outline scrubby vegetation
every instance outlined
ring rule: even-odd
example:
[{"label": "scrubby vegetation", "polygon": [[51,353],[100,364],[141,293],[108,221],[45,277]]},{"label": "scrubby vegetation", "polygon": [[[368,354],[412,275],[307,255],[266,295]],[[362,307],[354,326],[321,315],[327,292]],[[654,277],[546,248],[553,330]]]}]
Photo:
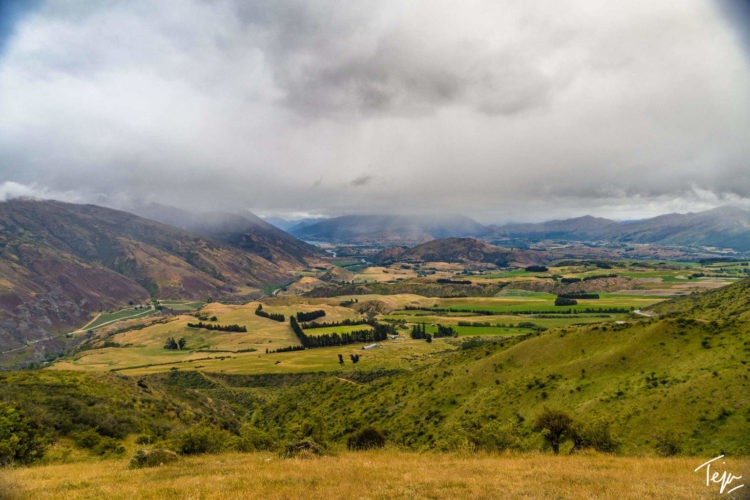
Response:
[{"label": "scrubby vegetation", "polygon": [[[277,373],[231,375],[205,369],[167,369],[164,373],[136,376],[51,370],[0,372],[0,459],[4,465],[32,463],[51,445],[71,447],[91,457],[129,457],[135,452],[128,443],[139,446],[133,467],[148,467],[150,450],[163,449],[183,456],[234,451],[270,451],[286,456],[313,456],[346,448],[357,450],[386,445],[403,449],[457,451],[550,450],[560,454],[590,449],[608,453],[743,455],[750,453],[750,416],[744,399],[748,389],[748,368],[744,360],[750,344],[749,282],[745,281],[719,290],[665,302],[652,308],[658,317],[631,317],[629,321],[564,326],[543,331],[534,321],[514,325],[526,330],[517,335],[455,338],[457,324],[429,323],[416,321],[370,322],[360,337],[349,332],[314,335],[304,330],[293,313],[288,326],[255,319],[300,342],[271,357],[280,363]],[[372,353],[388,349],[360,350],[347,342],[380,342],[410,329],[414,338],[433,341],[431,345],[406,339],[384,343],[430,349],[422,358],[403,356],[385,369],[374,360],[392,360]],[[300,348],[332,346],[319,352],[339,371],[319,372],[291,367]],[[331,314],[333,327],[354,326],[360,313],[343,311]],[[494,312],[487,308],[412,306],[400,310],[432,314],[440,309]],[[296,306],[277,306],[286,312]],[[189,343],[201,341],[197,334]]]}]

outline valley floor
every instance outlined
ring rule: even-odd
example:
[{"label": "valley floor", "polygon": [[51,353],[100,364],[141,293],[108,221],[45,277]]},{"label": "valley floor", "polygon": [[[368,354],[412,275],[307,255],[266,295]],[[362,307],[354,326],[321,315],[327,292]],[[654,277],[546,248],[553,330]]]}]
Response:
[{"label": "valley floor", "polygon": [[[96,462],[38,466],[5,470],[0,478],[0,498],[16,499],[121,498],[612,498],[624,499],[663,498],[719,498],[719,485],[706,486],[704,471],[693,472],[704,460],[697,457],[662,458],[600,455],[553,456],[545,454],[501,455],[471,454],[422,454],[388,450],[367,452],[344,452],[336,455],[307,459],[282,459],[271,453],[229,454],[183,458],[179,463],[150,469],[129,470],[127,460],[108,460]],[[750,477],[747,460],[734,457],[721,466],[735,475]],[[745,487],[721,498],[747,498],[749,487]],[[742,483],[741,478],[728,486],[728,490]]]}]

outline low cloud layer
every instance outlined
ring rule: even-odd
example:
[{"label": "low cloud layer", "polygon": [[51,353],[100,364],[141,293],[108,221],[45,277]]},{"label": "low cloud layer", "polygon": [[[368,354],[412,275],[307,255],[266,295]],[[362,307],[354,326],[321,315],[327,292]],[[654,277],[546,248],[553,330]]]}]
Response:
[{"label": "low cloud layer", "polygon": [[111,206],[150,200],[189,208],[250,209],[265,213],[459,212],[488,221],[544,219],[585,213],[624,218],[707,208],[728,203],[747,205],[750,195],[750,65],[746,35],[729,0],[654,4],[646,0],[598,3],[583,0],[559,2],[489,1],[308,1],[172,0],[163,2],[82,0],[77,2],[42,2],[13,25],[0,53],[0,182],[5,186],[33,186],[33,192],[60,193]]}]

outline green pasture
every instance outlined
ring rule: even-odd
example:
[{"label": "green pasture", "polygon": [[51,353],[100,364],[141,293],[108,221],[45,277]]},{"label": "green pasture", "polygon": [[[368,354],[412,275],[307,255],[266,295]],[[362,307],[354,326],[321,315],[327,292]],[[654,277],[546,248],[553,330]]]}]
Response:
[{"label": "green pasture", "polygon": [[154,313],[154,310],[150,309],[136,309],[131,307],[111,312],[103,312],[93,321],[83,327],[87,330],[92,330],[105,324],[120,320],[143,317]]}]

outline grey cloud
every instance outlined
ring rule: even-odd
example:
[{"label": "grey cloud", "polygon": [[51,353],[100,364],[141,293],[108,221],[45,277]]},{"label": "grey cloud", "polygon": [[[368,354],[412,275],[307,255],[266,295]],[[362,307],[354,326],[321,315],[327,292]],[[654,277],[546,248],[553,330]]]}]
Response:
[{"label": "grey cloud", "polygon": [[370,175],[361,175],[354,179],[349,183],[351,186],[358,187],[364,186],[370,183],[373,177]]},{"label": "grey cloud", "polygon": [[188,207],[319,213],[449,210],[505,220],[545,215],[563,209],[569,214],[631,214],[640,206],[650,212],[688,206],[744,202],[749,196],[750,69],[736,33],[716,4],[690,0],[656,9],[649,0],[622,2],[487,0],[449,1],[365,0],[354,2],[292,0],[240,1],[172,0],[168,2],[82,0],[74,2],[45,2],[16,25],[0,59],[0,180],[33,187],[35,193],[61,193],[104,204],[122,204],[130,198]]},{"label": "grey cloud", "polygon": [[[399,10],[399,2],[364,2],[343,10],[339,2],[322,2],[270,1],[261,8],[256,4],[249,8],[241,3],[239,9],[247,23],[263,32],[263,45],[272,55],[273,73],[279,86],[284,92],[283,103],[298,113],[313,116],[379,114],[409,115],[431,113],[445,105],[463,105],[491,115],[515,113],[542,105],[549,99],[553,86],[552,78],[544,75],[534,65],[537,54],[524,48],[489,47],[479,39],[471,39],[470,32],[461,32],[458,39],[419,39],[413,35],[425,18],[405,15],[387,30],[372,26],[373,13],[383,6],[383,10]],[[543,45],[533,50],[551,51],[555,48],[542,41]]]}]

